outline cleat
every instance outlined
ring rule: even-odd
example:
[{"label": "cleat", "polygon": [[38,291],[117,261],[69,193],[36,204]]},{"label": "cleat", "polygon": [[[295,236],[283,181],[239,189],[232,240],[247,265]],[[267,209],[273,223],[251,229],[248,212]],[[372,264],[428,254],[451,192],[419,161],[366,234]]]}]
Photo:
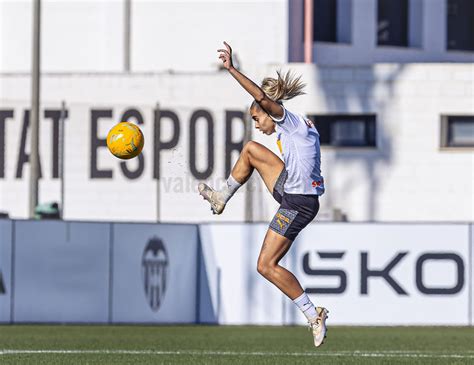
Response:
[{"label": "cleat", "polygon": [[323,342],[327,336],[326,320],[328,312],[326,308],[322,307],[316,307],[316,312],[317,310],[318,315],[315,319],[309,322],[309,327],[313,334],[315,347],[318,347],[325,343]]},{"label": "cleat", "polygon": [[218,215],[222,213],[224,209],[226,204],[223,200],[220,192],[214,190],[204,183],[199,183],[198,188],[199,193],[203,198],[203,199],[208,201],[211,206],[211,210],[213,213]]}]

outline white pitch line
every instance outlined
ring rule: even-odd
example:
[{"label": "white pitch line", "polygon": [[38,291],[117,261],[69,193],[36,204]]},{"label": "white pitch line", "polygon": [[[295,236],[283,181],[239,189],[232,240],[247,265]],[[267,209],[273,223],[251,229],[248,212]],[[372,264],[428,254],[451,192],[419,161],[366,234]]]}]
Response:
[{"label": "white pitch line", "polygon": [[309,357],[357,357],[396,358],[413,358],[454,359],[474,359],[474,355],[454,353],[452,354],[429,352],[397,351],[376,351],[372,352],[364,351],[347,351],[325,352],[250,352],[228,351],[165,351],[143,350],[27,350],[5,349],[0,351],[0,355],[38,354],[102,354],[143,355],[180,355],[203,356],[283,356],[300,357],[304,356]]}]

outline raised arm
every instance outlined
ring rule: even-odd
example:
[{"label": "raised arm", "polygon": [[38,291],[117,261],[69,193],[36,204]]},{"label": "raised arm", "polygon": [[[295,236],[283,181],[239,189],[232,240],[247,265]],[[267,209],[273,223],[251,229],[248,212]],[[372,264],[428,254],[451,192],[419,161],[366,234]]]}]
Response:
[{"label": "raised arm", "polygon": [[232,50],[229,44],[224,41],[225,49],[219,49],[218,52],[220,52],[219,57],[222,61],[224,66],[229,72],[239,83],[256,101],[269,115],[278,119],[279,118],[283,117],[284,111],[282,106],[268,97],[260,87],[236,69],[233,67],[232,58]]}]

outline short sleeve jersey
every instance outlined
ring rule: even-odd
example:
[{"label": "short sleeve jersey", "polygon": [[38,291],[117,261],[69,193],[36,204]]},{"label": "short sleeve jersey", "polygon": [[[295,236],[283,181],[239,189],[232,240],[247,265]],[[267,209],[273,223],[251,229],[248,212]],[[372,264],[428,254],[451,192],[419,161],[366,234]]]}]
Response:
[{"label": "short sleeve jersey", "polygon": [[320,146],[319,134],[312,121],[300,115],[295,114],[283,108],[284,113],[281,119],[272,118],[276,124],[277,142],[278,146],[283,158],[288,176],[284,186],[284,193],[295,194],[321,195],[325,192],[324,184],[324,180],[321,175]]}]

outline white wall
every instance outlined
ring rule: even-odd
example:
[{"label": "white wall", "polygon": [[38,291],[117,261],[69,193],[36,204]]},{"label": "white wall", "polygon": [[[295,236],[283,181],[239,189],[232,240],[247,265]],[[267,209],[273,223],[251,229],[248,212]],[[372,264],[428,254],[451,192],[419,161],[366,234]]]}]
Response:
[{"label": "white wall", "polygon": [[[70,115],[66,123],[65,215],[67,219],[154,221],[158,216],[165,221],[193,222],[206,221],[242,221],[247,217],[259,221],[269,221],[278,207],[256,176],[251,201],[254,208],[246,210],[244,189],[240,190],[221,217],[212,216],[196,192],[197,182],[189,170],[194,160],[199,171],[205,169],[209,161],[207,150],[210,144],[203,119],[198,121],[195,156],[190,153],[190,117],[197,109],[209,110],[213,119],[214,168],[207,181],[218,187],[225,177],[225,111],[245,111],[251,101],[230,76],[223,72],[210,74],[145,74],[108,76],[80,75],[73,76],[47,75],[43,77],[43,109],[59,109],[61,100],[66,101]],[[322,172],[326,179],[327,191],[322,200],[320,219],[325,219],[334,208],[340,208],[351,221],[474,221],[473,182],[474,165],[472,149],[450,150],[440,149],[440,114],[474,114],[473,89],[474,66],[465,64],[393,64],[359,67],[318,67],[313,65],[291,64],[308,84],[307,94],[287,103],[289,109],[304,113],[377,113],[377,149],[322,148]],[[1,75],[0,80],[0,110],[13,110],[14,117],[5,121],[5,177],[0,179],[0,210],[7,211],[15,218],[27,217],[28,163],[24,163],[22,178],[16,178],[18,166],[25,109],[29,107],[29,80],[27,76]],[[113,117],[99,120],[97,138],[105,138],[109,128],[120,119],[123,112],[132,107],[140,111],[144,120],[145,145],[143,173],[136,179],[129,180],[123,174],[119,162],[102,147],[97,149],[97,169],[112,170],[113,178],[91,178],[91,110],[99,108],[112,109]],[[161,153],[161,193],[153,177],[154,158],[153,109],[158,101],[161,108],[173,110],[179,118],[181,129],[178,145]],[[41,126],[41,155],[44,177],[40,184],[40,201],[60,200],[60,181],[52,177],[53,125],[52,120],[43,118]],[[256,81],[275,71],[272,67],[247,69],[247,74]],[[278,153],[274,138],[254,133],[254,138]],[[170,140],[173,131],[171,121],[163,119],[161,141]],[[237,119],[233,128],[233,140],[241,140],[243,133],[242,124]],[[127,162],[129,170],[136,170],[139,160]],[[26,154],[29,150],[29,137],[26,133]],[[232,162],[238,157],[235,151],[231,156]]]},{"label": "white wall", "polygon": [[[215,131],[215,164],[212,179],[217,182],[224,177],[224,124],[225,110],[243,110],[248,103],[248,98],[232,81],[227,74],[215,74],[207,76],[182,74],[169,76],[165,74],[124,76],[50,76],[43,79],[43,108],[48,109],[60,108],[61,99],[68,104],[69,117],[66,123],[65,170],[65,217],[72,219],[155,221],[160,208],[162,220],[171,221],[197,221],[208,217],[209,210],[202,203],[196,192],[197,181],[190,175],[189,140],[189,122],[192,112],[199,109],[210,110],[214,119]],[[91,157],[91,109],[112,109],[114,117],[100,119],[97,136],[104,139],[109,129],[120,120],[122,112],[132,107],[141,111],[144,120],[143,131],[145,135],[144,160],[144,172],[138,179],[128,180],[121,171],[120,161],[109,154],[105,148],[98,148],[97,167],[102,170],[111,169],[114,179],[90,179]],[[27,76],[3,76],[0,81],[0,109],[14,109],[14,118],[6,121],[5,179],[0,179],[0,210],[8,210],[12,216],[27,217],[27,205],[20,203],[26,196],[29,168],[23,168],[23,179],[16,178],[24,114],[24,109],[28,108],[29,80]],[[153,109],[158,101],[163,109],[170,109],[177,114],[180,120],[181,132],[178,145],[174,149],[162,152],[161,160],[162,172],[160,205],[157,209],[157,185],[153,177],[153,131]],[[40,201],[58,200],[60,196],[60,180],[52,178],[52,121],[43,119],[41,127],[41,160],[45,179],[40,184]],[[207,136],[198,132],[197,167],[201,170],[207,159]],[[243,219],[244,211],[242,203],[229,208],[226,219]],[[162,140],[168,140],[172,133],[170,120],[164,120],[162,130]],[[138,160],[126,162],[130,169],[136,169]],[[235,130],[235,138],[241,138],[243,131]],[[30,151],[27,142],[26,152]]]},{"label": "white wall", "polygon": [[340,208],[347,213],[351,220],[414,221],[432,220],[451,221],[472,221],[474,217],[474,200],[473,189],[474,157],[472,149],[456,150],[444,150],[440,148],[440,114],[474,114],[474,64],[379,64],[372,67],[332,67],[292,66],[297,72],[304,73],[305,80],[311,80],[307,96],[295,100],[294,107],[307,113],[377,113],[377,150],[365,149],[323,149],[323,169],[328,187],[325,204]]},{"label": "white wall", "polygon": [[[42,34],[41,69],[46,72],[95,71],[119,71],[123,69],[123,8],[122,1],[79,1],[67,0],[65,1],[42,1]],[[27,72],[31,71],[32,43],[32,24],[33,10],[32,1],[22,0],[17,1],[7,0],[0,0],[0,72]]]},{"label": "white wall", "polygon": [[[283,63],[288,61],[289,8],[297,3],[284,0],[153,0],[133,0],[131,10],[131,48],[130,61],[131,71],[201,71],[206,72],[215,71],[218,66],[217,49],[225,39],[234,47],[236,56],[243,66]],[[42,70],[48,72],[122,72],[125,66],[124,0],[103,0],[99,1],[81,0],[42,0]],[[446,13],[445,0],[421,0],[411,1],[410,38],[412,47],[376,47],[376,0],[346,0],[339,3],[339,30],[345,43],[314,43],[314,62],[324,65],[370,64],[384,62],[406,63],[411,62],[474,62],[473,52],[446,51]],[[32,14],[32,0],[0,0],[0,72],[29,72],[31,68]],[[299,19],[290,31],[299,33],[302,25]]]},{"label": "white wall", "polygon": [[[131,12],[131,71],[157,71],[168,70],[191,71],[215,71],[218,65],[217,50],[225,39],[235,48],[237,57],[247,64],[283,63],[287,61],[287,4],[285,0],[236,1],[226,0],[199,1],[195,0],[176,1],[168,0],[133,0]],[[124,71],[124,0],[87,1],[83,0],[42,0],[42,70],[46,72],[115,72]],[[0,72],[29,72],[31,68],[32,30],[32,0],[0,0]],[[268,13],[274,21],[267,21]]]},{"label": "white wall", "polygon": [[138,71],[161,70],[181,70],[185,71],[206,70],[214,70],[218,67],[217,48],[221,48],[223,39],[233,46],[237,57],[244,66],[287,62],[287,5],[285,0],[236,1],[231,0],[189,1],[135,1],[133,8],[132,69]]}]

